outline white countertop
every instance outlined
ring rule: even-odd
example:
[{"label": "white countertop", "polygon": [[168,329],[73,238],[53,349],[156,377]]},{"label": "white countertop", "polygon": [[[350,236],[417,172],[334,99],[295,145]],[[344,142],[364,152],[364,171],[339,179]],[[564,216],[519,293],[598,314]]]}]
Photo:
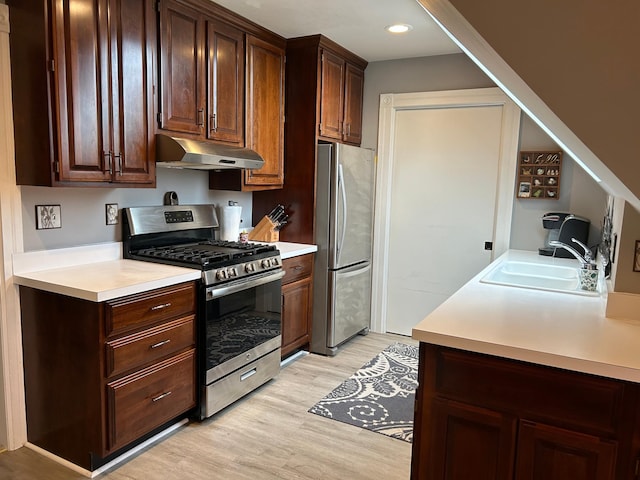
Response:
[{"label": "white countertop", "polygon": [[[97,302],[108,300],[201,278],[201,270],[126,259],[122,259],[122,247],[120,243],[106,243],[93,245],[15,254],[13,258],[14,280],[16,284]],[[317,251],[317,247],[313,245],[277,242],[276,246],[281,252],[282,259]]]},{"label": "white countertop", "polygon": [[[640,322],[632,320],[618,320],[605,317],[606,292],[599,296],[592,297],[483,283],[478,281],[495,266],[494,262],[472,279],[415,327],[412,336],[419,341],[451,347],[620,379],[640,382]],[[576,260],[539,257],[535,252],[511,250],[496,260],[544,261],[577,266]]]},{"label": "white countertop", "polygon": [[277,247],[280,252],[282,259],[285,259],[306,254],[313,253],[317,251],[317,246],[310,244],[305,244],[286,242],[274,242],[273,244]]}]

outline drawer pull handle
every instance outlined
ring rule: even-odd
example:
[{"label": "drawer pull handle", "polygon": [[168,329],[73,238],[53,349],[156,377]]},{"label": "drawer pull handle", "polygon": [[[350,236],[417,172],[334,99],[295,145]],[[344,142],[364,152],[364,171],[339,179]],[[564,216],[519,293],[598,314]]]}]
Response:
[{"label": "drawer pull handle", "polygon": [[254,368],[251,370],[246,372],[240,376],[240,381],[243,381],[249,378],[257,373],[257,369],[255,368]]},{"label": "drawer pull handle", "polygon": [[152,402],[156,402],[172,394],[172,391],[168,391],[156,397],[152,398]]},{"label": "drawer pull handle", "polygon": [[292,269],[297,270],[301,270],[304,268],[300,265],[296,265],[292,267],[294,268]]},{"label": "drawer pull handle", "polygon": [[154,311],[163,309],[171,306],[171,303],[164,303],[166,304],[162,304],[151,307],[151,310]]},{"label": "drawer pull handle", "polygon": [[168,339],[157,343],[150,346],[151,349],[155,349],[170,343],[170,341],[172,340]]}]

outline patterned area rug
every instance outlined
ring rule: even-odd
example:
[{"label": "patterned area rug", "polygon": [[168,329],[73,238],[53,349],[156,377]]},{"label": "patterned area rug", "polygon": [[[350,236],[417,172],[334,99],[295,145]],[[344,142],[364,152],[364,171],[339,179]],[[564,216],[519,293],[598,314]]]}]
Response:
[{"label": "patterned area rug", "polygon": [[413,419],[415,391],[417,387],[418,347],[397,343],[386,348],[311,408],[309,412],[409,442],[413,440]]}]

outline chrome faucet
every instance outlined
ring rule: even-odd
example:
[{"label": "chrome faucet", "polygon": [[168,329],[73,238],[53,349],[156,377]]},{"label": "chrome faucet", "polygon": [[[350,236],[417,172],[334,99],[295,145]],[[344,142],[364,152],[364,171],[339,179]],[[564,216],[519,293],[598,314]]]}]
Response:
[{"label": "chrome faucet", "polygon": [[588,246],[583,243],[575,238],[571,238],[572,242],[577,243],[584,251],[584,255],[581,254],[571,246],[562,242],[556,240],[548,242],[552,246],[562,248],[566,250],[574,256],[581,264],[581,268],[586,269],[592,270],[597,269],[597,265],[593,259],[592,253]]},{"label": "chrome faucet", "polygon": [[563,248],[568,251],[580,262],[581,266],[579,273],[580,288],[583,290],[597,292],[598,288],[598,280],[599,276],[596,263],[593,258],[591,250],[586,245],[574,238],[571,238],[572,242],[577,243],[584,251],[584,255],[582,255],[571,246],[559,241],[550,241],[549,244],[555,247]]}]

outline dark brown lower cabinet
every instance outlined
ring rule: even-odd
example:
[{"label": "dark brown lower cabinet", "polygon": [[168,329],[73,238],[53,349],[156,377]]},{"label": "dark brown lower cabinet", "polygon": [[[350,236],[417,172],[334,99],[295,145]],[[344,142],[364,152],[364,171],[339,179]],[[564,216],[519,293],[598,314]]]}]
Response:
[{"label": "dark brown lower cabinet", "polygon": [[434,434],[436,439],[442,439],[442,442],[435,442],[432,457],[433,478],[453,479],[495,480],[512,477],[513,467],[513,455],[515,444],[516,420],[512,417],[493,411],[465,404],[437,398],[432,404],[434,419]]},{"label": "dark brown lower cabinet", "polygon": [[309,343],[311,329],[313,293],[312,295],[313,254],[307,254],[283,260],[283,267],[285,271],[285,276],[282,281],[282,340],[281,355],[284,357]]},{"label": "dark brown lower cabinet", "polygon": [[615,478],[614,473],[617,446],[617,442],[604,440],[594,436],[582,434],[522,420],[519,427],[518,444],[518,452],[516,464],[516,480],[558,480],[579,479],[602,480]]},{"label": "dark brown lower cabinet", "polygon": [[86,469],[92,471],[174,421],[186,417],[196,405],[196,339],[195,335],[196,289],[194,281],[102,302],[96,302],[20,286],[28,441],[54,454]]},{"label": "dark brown lower cabinet", "polygon": [[416,397],[411,479],[419,480],[637,480],[640,463],[640,390],[638,384],[434,345],[420,343],[419,384]]}]

